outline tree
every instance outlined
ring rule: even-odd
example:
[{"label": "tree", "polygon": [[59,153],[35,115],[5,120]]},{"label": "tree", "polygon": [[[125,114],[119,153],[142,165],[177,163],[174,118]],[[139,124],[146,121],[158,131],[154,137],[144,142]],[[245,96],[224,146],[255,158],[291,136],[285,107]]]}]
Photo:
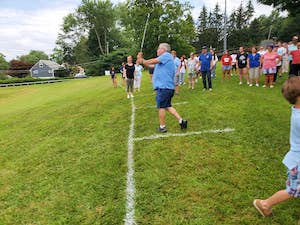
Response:
[{"label": "tree", "polygon": [[[143,50],[145,57],[152,57],[156,56],[154,48],[155,50],[160,42],[168,42],[174,50],[175,48],[178,54],[189,54],[189,51],[194,51],[192,44],[185,41],[195,38],[195,30],[192,28],[194,24],[189,16],[191,13],[191,5],[187,3],[182,3],[178,0],[135,0],[126,2],[127,10],[123,13],[120,21],[126,32],[132,36],[131,48],[139,51],[148,14],[150,15],[147,31],[145,38],[144,46]],[[186,29],[187,25],[189,29]]]},{"label": "tree", "polygon": [[49,58],[47,54],[42,51],[35,50],[31,50],[28,55],[23,55],[17,58],[21,61],[26,62],[34,64],[38,62],[40,60],[48,60]]},{"label": "tree", "polygon": [[300,1],[296,0],[262,0],[258,0],[258,2],[268,5],[273,6],[278,9],[282,11],[283,11],[287,10],[291,15],[295,16],[299,14],[300,12]]},{"label": "tree", "polygon": [[109,53],[107,46],[107,42],[109,38],[109,34],[114,26],[115,21],[115,17],[113,5],[110,0],[82,0],[82,5],[77,9],[78,15],[78,20],[87,27],[95,32],[97,38],[98,44],[101,54]]},{"label": "tree", "polygon": [[0,54],[0,70],[7,70],[9,68],[9,64],[5,59],[5,55],[1,53]]}]

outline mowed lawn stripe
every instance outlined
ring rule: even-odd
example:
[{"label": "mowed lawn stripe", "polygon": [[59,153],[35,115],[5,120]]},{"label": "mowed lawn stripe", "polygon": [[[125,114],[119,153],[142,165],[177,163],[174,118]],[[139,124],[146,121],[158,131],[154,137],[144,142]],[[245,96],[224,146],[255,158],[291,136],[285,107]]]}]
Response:
[{"label": "mowed lawn stripe", "polygon": [[115,89],[111,88],[110,80],[105,77],[47,85],[1,89],[0,94],[1,119],[0,126],[0,144],[1,148],[0,157],[0,224],[122,224],[125,213],[125,198],[127,163],[127,145],[128,129],[131,115],[130,102],[123,98],[124,92],[122,88]]}]

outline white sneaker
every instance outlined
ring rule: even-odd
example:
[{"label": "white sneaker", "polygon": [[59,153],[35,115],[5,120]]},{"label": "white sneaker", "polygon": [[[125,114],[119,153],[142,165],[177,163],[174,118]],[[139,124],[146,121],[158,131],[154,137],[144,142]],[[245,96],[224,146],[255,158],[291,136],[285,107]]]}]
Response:
[{"label": "white sneaker", "polygon": [[204,87],[203,91],[207,91],[206,90]]},{"label": "white sneaker", "polygon": [[247,86],[248,85],[251,83],[247,82]]},{"label": "white sneaker", "polygon": [[254,84],[249,84],[249,87],[252,87],[253,85]]},{"label": "white sneaker", "polygon": [[273,84],[272,86],[271,84],[270,88],[274,88]]},{"label": "white sneaker", "polygon": [[129,93],[127,96],[128,100],[130,97]]},{"label": "white sneaker", "polygon": [[242,82],[239,82],[239,85],[242,85]]},{"label": "white sneaker", "polygon": [[264,88],[267,86],[265,85],[261,86]]},{"label": "white sneaker", "polygon": [[259,87],[259,84],[256,84],[256,87]]},{"label": "white sneaker", "polygon": [[134,97],[131,93],[131,98],[133,98]]},{"label": "white sneaker", "polygon": [[212,88],[210,88],[209,91],[212,91]]}]

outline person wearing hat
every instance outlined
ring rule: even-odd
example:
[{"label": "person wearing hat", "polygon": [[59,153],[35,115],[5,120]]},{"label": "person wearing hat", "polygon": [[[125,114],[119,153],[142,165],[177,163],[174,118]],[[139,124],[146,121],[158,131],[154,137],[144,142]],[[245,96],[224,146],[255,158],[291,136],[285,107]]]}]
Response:
[{"label": "person wearing hat", "polygon": [[274,46],[272,45],[274,44],[269,44],[267,47],[267,51],[262,57],[262,63],[263,67],[262,69],[263,73],[265,76],[265,82],[263,86],[264,87],[265,87],[269,84],[268,83],[270,84],[270,88],[271,88],[275,87],[273,85],[274,74],[276,73],[277,69],[276,65],[277,65],[276,59],[277,61],[277,59],[281,60],[281,56],[276,52],[273,51]]},{"label": "person wearing hat", "polygon": [[292,75],[291,72],[292,72],[291,69],[292,65],[293,57],[291,54],[291,52],[297,50],[298,36],[294,36],[292,39],[292,43],[288,46],[289,59],[289,63],[290,67],[289,73],[290,77]]},{"label": "person wearing hat", "polygon": [[[206,49],[209,49],[205,46],[203,46],[202,49],[202,53],[199,57],[199,64],[202,76],[203,87],[203,91],[209,89],[209,91],[212,91],[211,72],[213,66],[212,59],[212,54]],[[207,81],[208,83],[208,89],[207,86]]]}]

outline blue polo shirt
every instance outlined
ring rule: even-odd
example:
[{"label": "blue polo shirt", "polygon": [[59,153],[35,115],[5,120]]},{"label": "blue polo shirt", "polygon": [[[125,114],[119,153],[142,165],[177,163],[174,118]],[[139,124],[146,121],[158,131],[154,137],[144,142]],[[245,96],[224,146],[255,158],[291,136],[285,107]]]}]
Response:
[{"label": "blue polo shirt", "polygon": [[250,68],[256,68],[260,66],[260,54],[258,53],[257,52],[254,56],[252,53],[248,55],[249,59],[249,64]]},{"label": "blue polo shirt", "polygon": [[175,68],[175,75],[177,72],[178,68],[181,64],[181,62],[179,58],[177,57],[176,56],[174,60]]},{"label": "blue polo shirt", "polygon": [[297,109],[293,107],[292,108],[291,122],[290,129],[290,150],[286,155],[283,161],[283,162],[287,167],[290,170],[296,167],[296,166],[300,167],[300,109]]},{"label": "blue polo shirt", "polygon": [[155,65],[155,67],[153,77],[153,86],[154,90],[161,89],[170,89],[174,90],[175,88],[174,80],[175,72],[175,65],[173,56],[168,52],[166,52],[157,58],[158,59],[160,63]]},{"label": "blue polo shirt", "polygon": [[201,71],[206,72],[210,71],[210,65],[212,58],[212,54],[208,52],[205,54],[201,54],[199,57],[200,62],[201,60]]}]

